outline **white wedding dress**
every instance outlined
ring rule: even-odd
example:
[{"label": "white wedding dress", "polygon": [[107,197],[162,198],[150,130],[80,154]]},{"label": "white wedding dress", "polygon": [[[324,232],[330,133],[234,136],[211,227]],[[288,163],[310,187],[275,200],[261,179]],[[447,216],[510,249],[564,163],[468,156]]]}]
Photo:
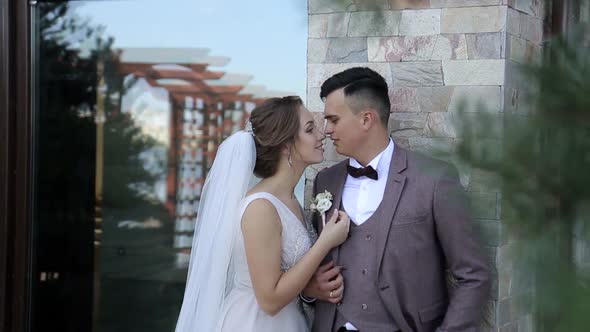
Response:
[{"label": "white wedding dress", "polygon": [[[233,281],[233,286],[224,302],[219,321],[217,325],[217,331],[272,332],[276,331],[285,332],[301,332],[310,331],[298,297],[273,316],[268,315],[261,309],[256,300],[248,268],[243,238],[240,227],[239,235],[236,239],[233,254],[233,266],[235,273],[235,277]],[[247,206],[256,199],[265,199],[272,203],[278,213],[282,226],[282,255],[281,270],[285,272],[295,265],[311,247],[313,234],[308,226],[304,226],[285,204],[270,193],[260,192],[245,197],[240,204],[239,221]]]}]

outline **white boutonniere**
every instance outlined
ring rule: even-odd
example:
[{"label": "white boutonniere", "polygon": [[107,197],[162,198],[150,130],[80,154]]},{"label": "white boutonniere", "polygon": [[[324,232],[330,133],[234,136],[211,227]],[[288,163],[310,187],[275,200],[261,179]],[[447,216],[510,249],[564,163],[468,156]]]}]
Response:
[{"label": "white boutonniere", "polygon": [[326,217],[325,213],[331,208],[333,196],[329,191],[325,190],[324,192],[316,195],[312,202],[310,206],[311,210],[319,212],[322,219],[322,225],[325,226],[326,221]]}]

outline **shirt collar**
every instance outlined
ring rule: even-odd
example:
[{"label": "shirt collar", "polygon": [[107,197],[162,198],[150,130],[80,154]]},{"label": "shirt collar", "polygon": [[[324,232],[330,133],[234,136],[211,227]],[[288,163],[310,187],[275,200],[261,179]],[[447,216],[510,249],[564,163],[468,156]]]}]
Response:
[{"label": "shirt collar", "polygon": [[[380,178],[383,174],[383,172],[388,172],[391,159],[394,149],[394,142],[390,137],[388,146],[370,161],[367,166],[370,166],[377,171]],[[349,165],[358,168],[364,167],[356,160],[350,157],[349,161]],[[383,162],[380,161],[383,159]]]}]

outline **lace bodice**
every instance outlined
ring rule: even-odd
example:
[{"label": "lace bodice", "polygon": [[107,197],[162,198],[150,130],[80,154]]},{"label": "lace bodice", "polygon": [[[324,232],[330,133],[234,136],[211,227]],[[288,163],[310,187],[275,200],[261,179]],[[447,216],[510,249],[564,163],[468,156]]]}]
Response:
[{"label": "lace bodice", "polygon": [[[313,228],[308,222],[304,226],[291,210],[285,204],[272,194],[264,192],[252,194],[244,198],[241,206],[240,219],[248,205],[253,201],[257,199],[267,199],[276,209],[280,219],[282,227],[282,240],[281,269],[283,272],[288,270],[296,264],[305,254],[310,249],[314,237]],[[236,281],[238,285],[251,287],[251,282],[246,257],[242,233],[241,232],[236,240],[236,245],[234,249],[234,265],[236,273]]]}]

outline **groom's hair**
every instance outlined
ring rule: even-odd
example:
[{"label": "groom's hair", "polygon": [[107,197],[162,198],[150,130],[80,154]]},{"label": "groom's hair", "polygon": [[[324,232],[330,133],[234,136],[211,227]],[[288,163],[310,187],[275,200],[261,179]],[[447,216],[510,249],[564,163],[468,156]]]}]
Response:
[{"label": "groom's hair", "polygon": [[262,178],[266,178],[272,176],[277,172],[281,156],[281,149],[294,143],[299,131],[300,127],[299,111],[303,104],[302,100],[296,96],[288,96],[281,98],[272,98],[268,99],[252,111],[250,116],[250,120],[255,138],[256,150],[256,161],[254,171],[255,175]]},{"label": "groom's hair", "polygon": [[380,120],[385,128],[387,128],[391,106],[387,82],[380,74],[366,67],[354,67],[336,74],[329,78],[321,85],[320,97],[324,102],[326,97],[334,91],[342,88],[347,102],[355,113],[359,112],[368,107],[374,109],[379,115]]}]

